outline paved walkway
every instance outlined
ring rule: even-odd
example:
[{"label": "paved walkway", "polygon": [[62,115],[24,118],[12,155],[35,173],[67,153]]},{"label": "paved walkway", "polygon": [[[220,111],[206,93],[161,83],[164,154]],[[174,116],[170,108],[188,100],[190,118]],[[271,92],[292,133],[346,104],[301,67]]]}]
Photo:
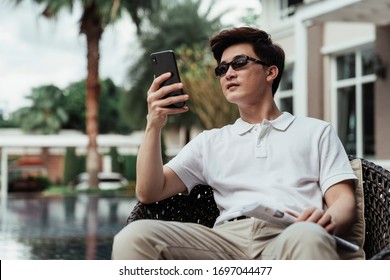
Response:
[{"label": "paved walkway", "polygon": [[58,259],[73,260],[96,259],[110,259],[113,236],[125,225],[127,217],[136,203],[134,199],[125,197],[102,197],[82,195],[71,197],[45,197],[35,194],[10,194],[7,199],[0,199],[0,259],[17,260],[41,260]]}]

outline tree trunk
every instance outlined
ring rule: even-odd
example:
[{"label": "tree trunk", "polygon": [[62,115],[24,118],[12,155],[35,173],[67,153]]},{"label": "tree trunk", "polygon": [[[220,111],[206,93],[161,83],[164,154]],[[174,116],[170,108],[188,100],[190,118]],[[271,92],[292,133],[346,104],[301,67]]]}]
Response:
[{"label": "tree trunk", "polygon": [[49,178],[49,173],[50,175],[49,168],[49,158],[50,156],[49,147],[42,147],[41,154],[42,159],[46,174],[43,174],[41,175]]},{"label": "tree trunk", "polygon": [[99,77],[99,44],[103,29],[101,20],[97,13],[95,5],[93,2],[90,6],[84,7],[84,13],[81,20],[80,32],[86,35],[87,43],[87,71],[88,71],[86,83],[86,132],[88,136],[87,159],[86,164],[87,171],[89,175],[89,188],[98,188],[98,173],[100,170],[100,157],[98,152],[97,137],[99,133],[98,116],[100,88]]}]

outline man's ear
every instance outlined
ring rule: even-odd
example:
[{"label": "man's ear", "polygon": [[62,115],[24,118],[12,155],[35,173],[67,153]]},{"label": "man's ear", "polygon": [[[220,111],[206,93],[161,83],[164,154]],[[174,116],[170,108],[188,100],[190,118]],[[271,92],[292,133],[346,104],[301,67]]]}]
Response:
[{"label": "man's ear", "polygon": [[269,81],[273,81],[278,76],[279,72],[278,67],[274,65],[271,65],[271,67],[270,65],[266,71],[267,71],[267,80]]}]

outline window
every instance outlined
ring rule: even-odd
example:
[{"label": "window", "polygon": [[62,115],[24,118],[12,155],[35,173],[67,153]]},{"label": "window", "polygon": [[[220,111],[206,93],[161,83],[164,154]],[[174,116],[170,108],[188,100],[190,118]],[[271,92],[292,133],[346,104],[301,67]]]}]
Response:
[{"label": "window", "polygon": [[374,59],[374,55],[372,47],[336,56],[335,61],[336,67],[335,83],[336,105],[337,132],[348,154],[356,155],[359,157],[374,157],[375,153],[375,131],[374,108],[374,85],[375,79],[373,63]]},{"label": "window", "polygon": [[303,3],[303,0],[280,0],[280,4],[281,18],[283,19],[288,18],[294,15],[297,7],[298,5]]},{"label": "window", "polygon": [[294,69],[293,64],[289,64],[285,66],[284,72],[282,78],[280,82],[279,89],[277,95],[275,95],[276,99],[279,108],[283,113],[284,111],[292,113],[293,115],[293,71]]}]

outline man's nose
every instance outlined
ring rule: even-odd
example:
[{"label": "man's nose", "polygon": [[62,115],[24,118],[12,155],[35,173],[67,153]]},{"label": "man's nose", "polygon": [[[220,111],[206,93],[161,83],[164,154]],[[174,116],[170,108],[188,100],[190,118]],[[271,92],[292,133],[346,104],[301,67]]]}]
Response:
[{"label": "man's nose", "polygon": [[236,75],[236,72],[230,64],[228,68],[228,69],[225,75],[226,77],[226,79],[230,79]]}]

